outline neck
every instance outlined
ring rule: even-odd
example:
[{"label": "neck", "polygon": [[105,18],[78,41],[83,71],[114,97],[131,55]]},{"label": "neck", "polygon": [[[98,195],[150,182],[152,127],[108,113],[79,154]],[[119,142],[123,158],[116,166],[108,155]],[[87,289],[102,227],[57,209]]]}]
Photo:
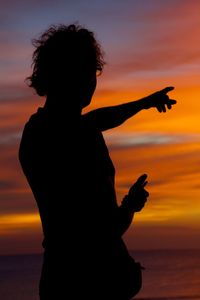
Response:
[{"label": "neck", "polygon": [[50,112],[50,113],[57,114],[74,115],[80,115],[81,113],[81,107],[78,101],[69,95],[68,96],[60,95],[55,95],[57,96],[52,95],[48,95],[45,103],[44,108]]}]

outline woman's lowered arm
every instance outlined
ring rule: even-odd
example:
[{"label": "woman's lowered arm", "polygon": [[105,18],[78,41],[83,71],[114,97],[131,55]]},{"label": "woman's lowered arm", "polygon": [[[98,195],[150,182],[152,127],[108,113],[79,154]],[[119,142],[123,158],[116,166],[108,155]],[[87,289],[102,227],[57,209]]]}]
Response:
[{"label": "woman's lowered arm", "polygon": [[117,235],[121,236],[124,234],[131,224],[135,213],[141,211],[145,205],[146,202],[148,197],[149,197],[149,193],[146,191],[144,187],[146,186],[147,182],[147,176],[148,175],[144,174],[143,175],[139,177],[135,183],[130,188],[128,193],[124,198],[121,204],[118,208],[118,210],[115,227],[115,232],[117,232]]}]

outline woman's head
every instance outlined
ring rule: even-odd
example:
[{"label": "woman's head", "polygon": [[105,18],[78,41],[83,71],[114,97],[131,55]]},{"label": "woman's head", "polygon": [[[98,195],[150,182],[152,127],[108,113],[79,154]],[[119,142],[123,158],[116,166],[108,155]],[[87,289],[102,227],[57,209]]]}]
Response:
[{"label": "woman's head", "polygon": [[33,68],[33,72],[31,76],[27,78],[29,82],[29,86],[34,88],[39,96],[44,96],[63,89],[80,89],[80,93],[88,87],[91,89],[91,84],[93,84],[95,90],[96,82],[96,72],[101,72],[104,64],[103,55],[101,48],[94,36],[94,33],[76,24],[72,24],[68,26],[64,25],[52,26],[47,29],[39,38],[33,40],[33,44],[36,49],[33,54],[33,60],[32,64]]}]

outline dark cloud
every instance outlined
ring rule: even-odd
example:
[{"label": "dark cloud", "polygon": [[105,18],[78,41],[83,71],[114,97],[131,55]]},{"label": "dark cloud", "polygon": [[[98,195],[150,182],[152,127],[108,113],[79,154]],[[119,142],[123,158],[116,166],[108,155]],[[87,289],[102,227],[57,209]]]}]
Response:
[{"label": "dark cloud", "polygon": [[0,194],[3,190],[3,192],[5,191],[9,191],[17,188],[15,187],[18,187],[18,185],[16,181],[8,180],[4,180],[0,179]]},{"label": "dark cloud", "polygon": [[1,208],[0,217],[4,215],[9,214],[28,213],[37,212],[37,209],[35,201],[32,195],[31,191],[28,193],[17,193],[16,191],[14,192],[9,192],[11,193],[4,192],[6,193],[1,192],[0,195],[1,199],[0,200],[0,206]]}]

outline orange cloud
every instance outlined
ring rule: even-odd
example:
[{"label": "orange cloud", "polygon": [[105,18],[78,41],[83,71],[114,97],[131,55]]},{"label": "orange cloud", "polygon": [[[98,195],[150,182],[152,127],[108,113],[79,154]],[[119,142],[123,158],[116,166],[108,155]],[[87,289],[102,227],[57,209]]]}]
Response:
[{"label": "orange cloud", "polygon": [[199,155],[200,149],[200,143],[184,143],[156,145],[151,144],[132,147],[116,148],[110,151],[111,156],[115,164],[117,173],[116,180],[116,186],[118,194],[118,198],[119,204],[125,194],[127,194],[129,188],[139,176],[144,173],[149,174],[149,182],[148,189],[150,193],[150,197],[147,205],[139,218],[141,223],[162,224],[168,225],[168,221],[173,224],[191,224],[200,227],[200,203],[199,199],[200,193],[200,171],[199,167],[200,161]]},{"label": "orange cloud", "polygon": [[38,213],[30,213],[28,214],[13,214],[1,215],[0,218],[0,235],[9,234],[15,232],[29,229],[34,230],[39,228],[40,226],[40,219]]}]

